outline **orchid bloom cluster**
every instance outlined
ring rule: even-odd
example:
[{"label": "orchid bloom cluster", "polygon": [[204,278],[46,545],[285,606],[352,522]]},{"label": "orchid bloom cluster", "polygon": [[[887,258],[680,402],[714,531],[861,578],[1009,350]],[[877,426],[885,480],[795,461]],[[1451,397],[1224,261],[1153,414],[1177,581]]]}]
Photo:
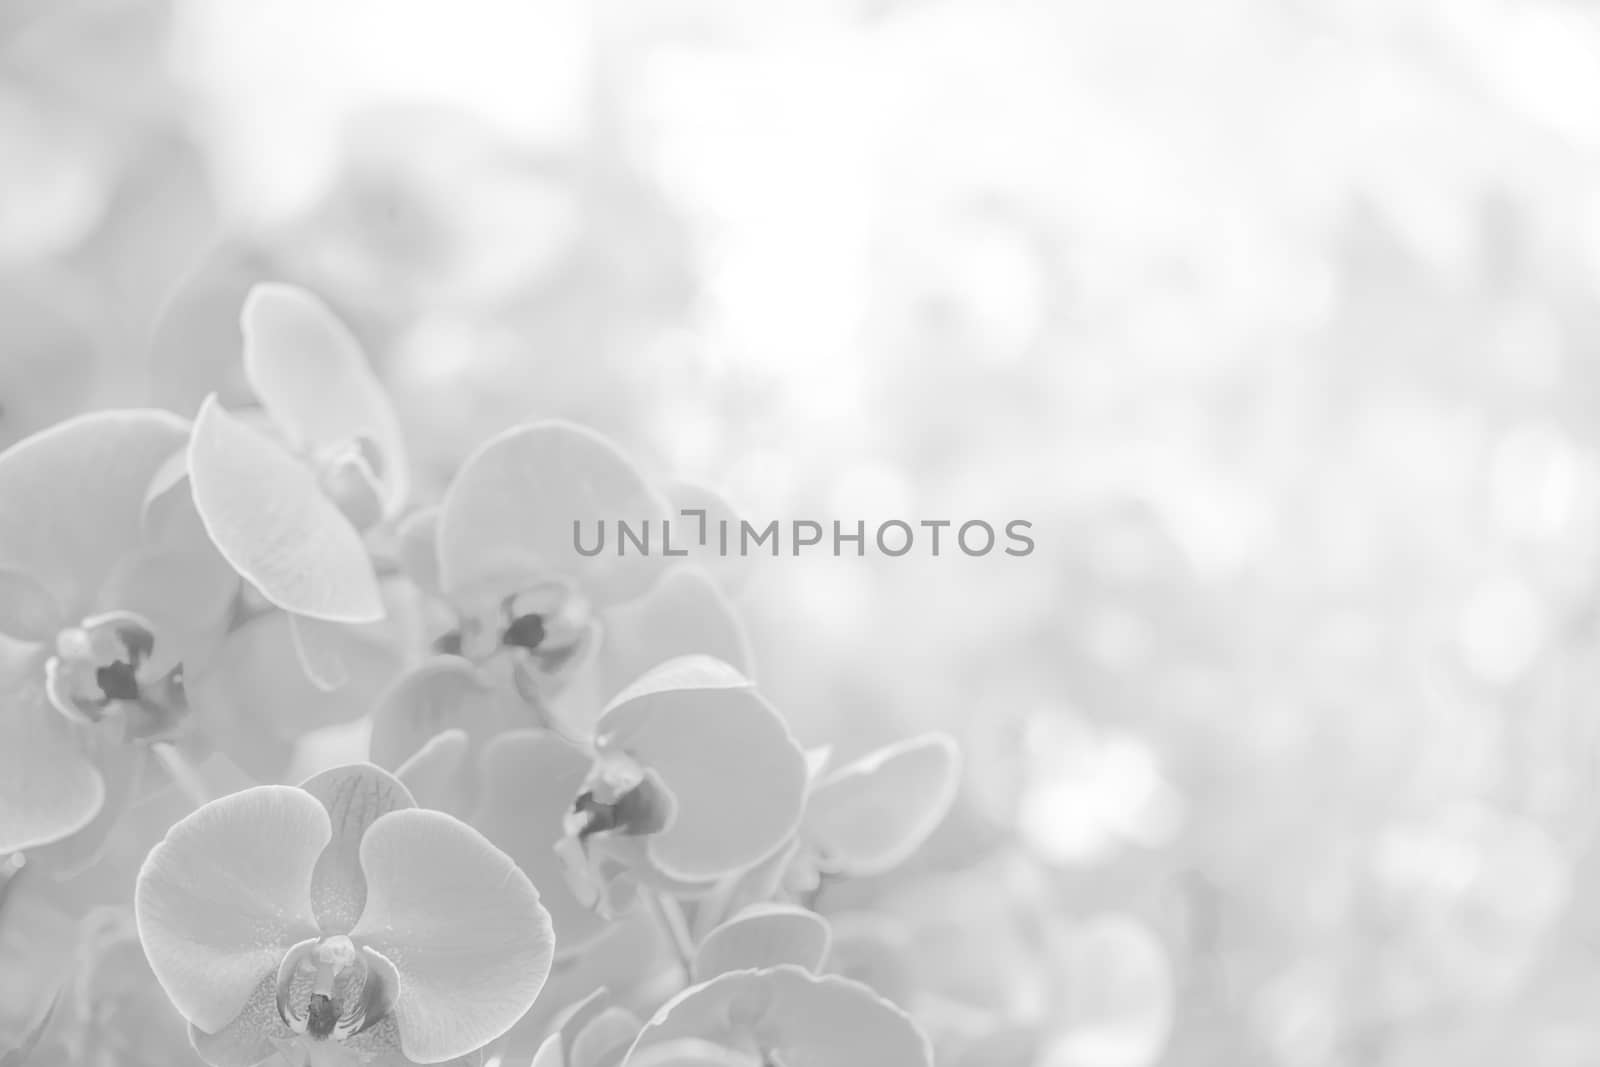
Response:
[{"label": "orchid bloom cluster", "polygon": [[[737,614],[719,579],[692,558],[575,552],[574,523],[666,518],[696,490],[654,483],[604,436],[564,421],[529,422],[494,436],[468,457],[435,501],[416,501],[400,424],[353,333],[316,297],[290,285],[260,284],[241,308],[243,374],[256,403],[226,407],[213,394],[192,414],[130,409],[83,415],[21,442],[0,456],[0,863],[66,878],[99,861],[144,800],[176,783],[193,808],[164,831],[137,871],[131,922],[150,972],[203,1061],[216,1067],[505,1063],[533,1067],[927,1067],[931,1045],[903,1008],[848,971],[816,902],[830,881],[886,873],[920,848],[950,808],[960,773],[955,746],[941,734],[915,737],[838,766],[826,749],[804,749],[761,690]],[[282,785],[306,733],[349,723],[369,727],[367,758]],[[197,769],[219,761],[246,774],[221,785]]]}]

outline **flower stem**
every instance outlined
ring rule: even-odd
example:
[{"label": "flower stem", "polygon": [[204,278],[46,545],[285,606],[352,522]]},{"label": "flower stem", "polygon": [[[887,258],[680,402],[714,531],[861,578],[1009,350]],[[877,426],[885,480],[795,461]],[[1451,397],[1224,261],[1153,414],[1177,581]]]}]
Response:
[{"label": "flower stem", "polygon": [[667,934],[687,981],[691,971],[691,964],[694,954],[694,944],[680,902],[665,891],[656,890],[645,892],[661,924]]},{"label": "flower stem", "polygon": [[150,746],[152,751],[160,762],[177,788],[198,808],[209,802],[212,798],[210,790],[195,767],[177,747],[169,742],[158,742]]}]

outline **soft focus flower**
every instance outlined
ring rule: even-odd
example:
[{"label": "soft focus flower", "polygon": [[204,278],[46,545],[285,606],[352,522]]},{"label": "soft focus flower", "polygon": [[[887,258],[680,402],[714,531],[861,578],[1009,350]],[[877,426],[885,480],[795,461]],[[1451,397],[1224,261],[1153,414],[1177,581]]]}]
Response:
[{"label": "soft focus flower", "polygon": [[453,1061],[502,1036],[532,1006],[550,969],[553,941],[549,919],[529,878],[477,832],[445,813],[418,809],[403,785],[375,766],[355,765],[323,772],[297,787],[259,786],[212,801],[175,825],[147,859],[138,879],[135,904],[139,935],[160,984],[191,1027],[191,1039],[203,1058],[216,1067],[249,1067],[283,1050],[292,1062],[388,1066]]},{"label": "soft focus flower", "polygon": [[554,728],[580,744],[590,741],[596,716],[610,698],[649,669],[676,656],[702,654],[717,657],[748,675],[750,656],[742,629],[724,595],[706,573],[655,554],[607,552],[585,557],[574,548],[574,524],[590,530],[595,522],[665,522],[668,503],[612,444],[594,432],[561,421],[518,426],[490,440],[464,463],[437,510],[414,515],[402,528],[403,556],[410,575],[446,605],[452,622],[435,647],[445,654],[426,662],[395,684],[376,711],[371,753],[378,764],[396,768],[445,729],[462,729],[474,751],[497,732],[526,725]]},{"label": "soft focus flower", "polygon": [[140,946],[130,911],[124,906],[95,909],[79,924],[77,944],[64,953],[75,963],[70,979],[58,993],[30,1063],[44,1067],[65,1064],[99,1067],[130,1065],[165,1067],[195,1063],[184,1025],[170,1010]]},{"label": "soft focus flower", "polygon": [[814,898],[826,880],[878,876],[900,865],[927,841],[951,810],[960,783],[961,765],[957,745],[946,735],[932,732],[888,745],[837,769],[827,769],[828,752],[813,753],[804,811],[792,840],[765,860],[726,878],[700,908],[702,930],[741,908],[781,895],[805,901]]},{"label": "soft focus flower", "polygon": [[259,410],[230,412],[212,395],[201,404],[186,460],[195,506],[218,550],[259,595],[256,612],[240,622],[205,675],[191,680],[205,702],[228,709],[230,721],[256,727],[242,742],[250,769],[266,777],[282,769],[290,742],[304,731],[363,715],[407,661],[401,643],[405,620],[393,617],[397,590],[377,577],[366,536],[397,515],[409,491],[408,463],[396,416],[356,339],[320,300],[300,288],[272,282],[251,287],[241,313],[244,377]]},{"label": "soft focus flower", "polygon": [[251,420],[228,412],[211,396],[200,407],[187,459],[196,507],[220,552],[271,604],[297,617],[343,623],[374,622],[384,614],[380,590],[361,535],[381,520],[395,516],[406,497],[409,476],[398,421],[357,340],[321,301],[298,287],[268,283],[252,288],[241,315],[244,372],[264,418]]},{"label": "soft focus flower", "polygon": [[583,1067],[607,1063],[619,1064],[641,1029],[643,1021],[625,1007],[615,1003],[607,991],[601,988],[566,1009],[561,1022],[539,1047],[528,1067]]},{"label": "soft focus flower", "polygon": [[830,1067],[932,1067],[932,1054],[925,1038],[905,1014],[861,984],[836,976],[817,976],[796,965],[784,965],[766,969],[733,971],[686,990],[663,1006],[641,1031],[624,1062],[632,1067],[647,1063],[663,1067],[691,1067],[698,1064],[826,1064]]},{"label": "soft focus flower", "polygon": [[184,738],[190,717],[183,681],[185,664],[205,656],[221,633],[238,582],[210,546],[182,495],[170,493],[161,475],[182,452],[189,426],[175,415],[130,409],[80,416],[24,440],[0,455],[0,670],[0,855],[50,844],[94,827],[78,844],[86,854],[107,833],[140,779],[146,745]]},{"label": "soft focus flower", "polygon": [[717,880],[761,862],[791,837],[801,813],[806,781],[806,760],[780,715],[731,667],[706,657],[683,657],[659,666],[619,695],[599,718],[592,749],[579,748],[551,731],[521,730],[500,734],[484,749],[481,761],[482,797],[472,821],[544,886],[563,954],[580,949],[610,928],[610,919],[630,906],[641,886],[671,893],[708,891]]}]

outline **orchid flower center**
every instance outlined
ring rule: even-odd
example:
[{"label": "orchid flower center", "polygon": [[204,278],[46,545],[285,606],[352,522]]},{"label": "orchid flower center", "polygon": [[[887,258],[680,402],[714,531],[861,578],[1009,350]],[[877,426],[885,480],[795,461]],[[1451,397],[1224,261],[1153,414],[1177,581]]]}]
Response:
[{"label": "orchid flower center", "polygon": [[357,530],[366,531],[383,519],[384,497],[382,485],[383,466],[381,456],[369,438],[359,437],[319,452],[312,457],[311,462],[323,491],[334,503]]},{"label": "orchid flower center", "polygon": [[547,581],[495,601],[486,611],[464,612],[460,628],[445,636],[437,645],[439,651],[459,655],[480,663],[498,655],[511,655],[543,696],[548,689],[559,687],[591,642],[595,626],[589,602],[571,582]]},{"label": "orchid flower center", "polygon": [[277,986],[277,1007],[281,1019],[293,1032],[315,1041],[342,1041],[376,1024],[391,1010],[398,991],[396,973],[391,963],[367,947],[358,948],[347,935],[334,935],[309,939],[293,947],[280,964]]},{"label": "orchid flower center", "polygon": [[602,917],[612,918],[628,909],[639,886],[631,868],[639,861],[644,838],[667,828],[677,813],[675,800],[657,776],[621,752],[600,752],[594,768],[564,819],[564,834],[554,847],[569,886],[578,899]]},{"label": "orchid flower center", "polygon": [[80,724],[93,725],[110,720],[120,720],[128,739],[158,740],[173,737],[187,709],[181,664],[157,655],[157,641],[149,622],[132,612],[114,612],[90,618],[57,634],[56,653],[45,662],[46,691],[52,705],[63,715]]},{"label": "orchid flower center", "polygon": [[595,834],[612,832],[626,836],[642,836],[662,831],[671,820],[673,806],[671,797],[657,779],[624,753],[603,753],[563,822],[566,833],[582,843]]}]

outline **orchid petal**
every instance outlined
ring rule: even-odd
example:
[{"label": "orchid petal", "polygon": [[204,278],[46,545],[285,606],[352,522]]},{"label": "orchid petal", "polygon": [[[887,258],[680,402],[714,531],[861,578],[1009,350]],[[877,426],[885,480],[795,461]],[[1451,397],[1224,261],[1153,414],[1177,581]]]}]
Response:
[{"label": "orchid petal", "polygon": [[473,822],[533,880],[552,919],[558,951],[564,958],[585,948],[611,929],[613,925],[580,902],[570,887],[555,847],[565,834],[563,820],[579,792],[591,765],[585,754],[552,732],[525,729],[506,732],[490,741],[482,753],[482,801]]},{"label": "orchid petal", "polygon": [[783,846],[759,862],[720,881],[712,892],[703,899],[696,910],[695,929],[697,938],[703,939],[724,920],[748,908],[766,903],[779,894],[799,849],[799,839],[791,838]]},{"label": "orchid petal", "polygon": [[902,863],[925,842],[949,812],[960,783],[959,749],[947,735],[928,734],[891,745],[828,774],[817,784],[808,802],[803,831],[826,869],[856,877],[880,874]]},{"label": "orchid petal", "polygon": [[723,550],[722,531],[728,529],[729,545],[739,536],[741,515],[723,495],[702,484],[679,481],[668,485],[665,492],[674,511],[672,540],[674,549],[683,548],[688,550],[687,560],[708,572],[723,590],[734,593],[743,588],[749,577],[751,559],[740,552]]},{"label": "orchid petal", "polygon": [[72,418],[14,444],[0,455],[0,550],[0,570],[25,574],[52,597],[63,618],[75,619],[87,614],[97,590],[123,556],[141,543],[141,516],[147,486],[168,457],[183,448],[188,426],[173,414],[150,410],[118,410],[93,413]]},{"label": "orchid petal", "polygon": [[291,642],[306,679],[322,692],[334,692],[350,681],[349,669],[339,652],[336,641],[341,625],[286,612]]},{"label": "orchid petal", "polygon": [[464,791],[459,780],[466,762],[470,744],[469,735],[462,729],[447,729],[437,734],[395,770],[395,777],[405,785],[420,806],[463,816]]},{"label": "orchid petal", "polygon": [[207,538],[186,490],[166,506],[161,529],[146,531],[147,545],[127,556],[103,586],[97,603],[100,610],[133,612],[147,621],[161,646],[157,651],[164,661],[198,664],[215,649],[224,636],[241,581]]},{"label": "orchid petal", "polygon": [[[354,1062],[362,1067],[419,1067],[418,1063],[410,1058],[402,1051],[400,1029],[391,1013],[375,1025],[354,1035],[344,1042],[343,1048],[352,1055]],[[432,1065],[432,1067],[484,1067],[487,1060],[484,1049],[478,1049],[463,1055]],[[312,1067],[317,1063],[313,1059]]]},{"label": "orchid petal", "polygon": [[439,595],[441,590],[438,555],[437,535],[439,509],[435,507],[416,511],[400,521],[396,530],[397,554],[401,569],[418,587],[433,595]]},{"label": "orchid petal", "polygon": [[415,807],[415,802],[403,783],[377,766],[358,764],[325,770],[300,785],[327,808],[333,835],[316,862],[311,889],[312,906],[322,933],[347,933],[360,918],[367,898],[367,886],[360,859],[360,843],[368,828],[380,817],[394,811]]},{"label": "orchid petal", "polygon": [[622,693],[600,719],[597,748],[625,753],[659,776],[677,804],[674,823],[649,838],[649,854],[668,876],[688,881],[708,881],[755,863],[779,849],[800,822],[806,786],[806,758],[780,715],[728,666],[705,657],[684,657],[659,666]]},{"label": "orchid petal", "polygon": [[149,347],[149,375],[153,403],[191,417],[208,394],[216,393],[231,407],[253,402],[242,364],[239,311],[252,285],[273,273],[263,254],[242,246],[223,246],[212,249],[181,279],[158,312]]},{"label": "orchid petal", "polygon": [[83,827],[66,837],[28,852],[28,862],[51,872],[58,878],[74,877],[93,865],[105,850],[112,834],[122,826],[124,817],[139,794],[149,759],[147,750],[141,746],[96,739],[90,746],[92,759],[104,785],[104,797],[96,816]]},{"label": "orchid petal", "polygon": [[798,967],[782,966],[768,970],[732,972],[686,990],[662,1007],[644,1029],[629,1054],[629,1064],[653,1047],[696,1038],[739,1049],[757,1048],[782,1062],[796,1064],[826,1064],[830,1067],[931,1067],[933,1054],[925,1038],[906,1014],[858,983],[835,976],[815,976]]},{"label": "orchid petal", "polygon": [[567,1057],[567,1067],[612,1067],[619,1062],[641,1030],[641,1020],[631,1012],[618,1006],[613,1005],[604,1008],[578,1030],[573,1037]]},{"label": "orchid petal", "polygon": [[276,1055],[275,1041],[292,1041],[297,1036],[283,1021],[278,1011],[276,1000],[277,973],[271,969],[264,975],[236,1016],[226,1025],[211,1034],[191,1024],[189,1029],[190,1043],[202,1059],[213,1067],[255,1067]]},{"label": "orchid petal", "polygon": [[691,965],[694,982],[703,982],[730,971],[768,968],[792,963],[814,973],[819,969],[828,951],[831,934],[827,921],[812,911],[792,906],[768,904],[751,907],[713,930],[698,947]]},{"label": "orchid petal", "polygon": [[272,612],[252,620],[228,636],[211,660],[185,678],[191,705],[208,715],[251,720],[290,740],[308,730],[348,722],[368,712],[403,662],[403,652],[386,624],[332,627],[324,631],[321,640],[330,646],[349,676],[344,685],[332,691],[318,687],[306,675],[295,646],[290,617],[283,612]]},{"label": "orchid petal", "polygon": [[921,984],[911,949],[915,933],[910,924],[892,915],[874,912],[848,912],[829,916],[832,933],[827,970],[869,986],[880,995],[896,1004],[908,1005]]},{"label": "orchid petal", "polygon": [[49,704],[42,690],[43,667],[36,658],[19,654],[15,648],[2,648],[0,654],[13,660],[0,673],[7,697],[0,705],[0,856],[58,841],[86,828],[105,805],[106,789],[102,776],[85,752],[73,726]]},{"label": "orchid petal", "polygon": [[0,636],[31,643],[44,643],[50,641],[68,621],[52,594],[31,576],[16,571],[0,570]]},{"label": "orchid petal", "polygon": [[529,1067],[568,1067],[562,1040],[562,1036],[559,1032],[550,1034],[540,1045],[529,1064]]},{"label": "orchid petal", "polygon": [[[418,1067],[418,1063],[402,1052],[400,1029],[392,1013],[379,1020],[377,1024],[354,1035],[343,1043],[343,1051],[350,1053],[350,1061],[334,1060],[342,1067],[348,1062],[354,1067]],[[486,1060],[483,1050],[479,1049],[433,1065],[433,1067],[483,1067]],[[311,1064],[315,1067],[317,1061],[312,1059]]]},{"label": "orchid petal", "polygon": [[471,662],[455,656],[441,656],[425,661],[401,677],[378,697],[373,715],[371,759],[380,766],[397,767],[409,759],[441,731],[460,728],[477,744],[512,721],[505,698]]},{"label": "orchid petal", "polygon": [[187,663],[197,662],[212,650],[225,631],[240,585],[240,578],[212,542],[198,514],[188,480],[184,451],[171,456],[152,484],[144,506],[142,525],[144,544],[139,552],[129,556],[107,581],[98,601],[100,609],[133,611],[147,620],[161,641],[170,643],[178,650],[173,659]]},{"label": "orchid petal", "polygon": [[601,605],[637,597],[657,579],[663,561],[658,555],[603,553],[585,557],[576,550],[574,524],[591,534],[596,523],[648,521],[657,526],[666,519],[667,505],[616,447],[592,430],[561,422],[542,422],[518,426],[490,440],[466,460],[444,498],[438,525],[440,576],[444,590],[451,594],[512,575],[524,580],[560,576],[575,578],[589,597]]},{"label": "orchid petal", "polygon": [[594,990],[581,1000],[564,1008],[557,1014],[555,1028],[539,1046],[528,1067],[573,1067],[569,1054],[575,1036],[592,1020],[605,1011],[611,1000],[608,989],[601,988]]},{"label": "orchid petal", "polygon": [[311,471],[271,440],[208,398],[197,417],[188,453],[191,486],[198,513],[218,550],[242,577],[256,586],[270,603],[290,612],[330,621],[355,623],[379,620],[385,614],[380,590],[361,536],[318,485]]},{"label": "orchid petal", "polygon": [[259,283],[246,296],[241,316],[244,369],[252,389],[268,414],[298,450],[346,444],[363,438],[373,444],[381,461],[379,477],[387,514],[393,514],[408,490],[409,471],[399,422],[389,397],[370,366],[357,338],[322,300],[300,287],[278,283]]},{"label": "orchid petal", "polygon": [[214,1034],[236,1018],[267,971],[274,969],[290,946],[318,933],[309,895],[316,860],[333,834],[325,808],[306,791],[286,786],[259,786],[209,802],[173,826],[147,858],[138,876],[134,902],[139,934],[157,979],[176,1008],[190,1023]]},{"label": "orchid petal", "polygon": [[700,653],[728,663],[747,678],[753,677],[753,658],[744,629],[728,599],[706,573],[692,568],[677,568],[669,572],[654,588],[637,600],[615,606],[606,613],[604,637],[599,656],[599,668],[603,673],[602,692],[609,696],[654,667],[670,659]]},{"label": "orchid petal", "polygon": [[359,849],[368,889],[365,911],[350,934],[392,961],[402,977],[394,1013],[404,1055],[419,1062],[436,1062],[469,1053],[505,1033],[533,1004],[548,975],[553,955],[552,925],[533,885],[513,861],[472,828],[445,813],[408,808],[381,817],[369,827]]},{"label": "orchid petal", "polygon": [[743,1053],[699,1039],[681,1039],[639,1050],[625,1058],[625,1067],[761,1067],[761,1061],[752,1053]]}]

